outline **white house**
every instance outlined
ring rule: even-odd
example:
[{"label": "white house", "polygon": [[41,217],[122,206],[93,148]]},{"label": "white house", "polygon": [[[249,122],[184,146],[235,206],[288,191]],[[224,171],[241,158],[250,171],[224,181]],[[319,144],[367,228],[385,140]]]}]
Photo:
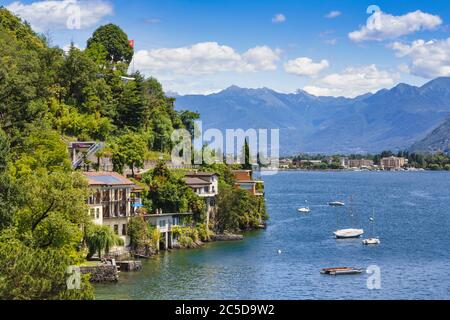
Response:
[{"label": "white house", "polygon": [[92,193],[88,200],[89,210],[90,215],[93,219],[95,224],[109,226],[116,234],[123,238],[125,243],[125,247],[129,246],[129,238],[127,234],[127,226],[130,218],[135,215],[135,206],[140,204],[141,200],[139,194],[141,190],[135,186],[133,182],[117,173],[113,172],[83,172],[88,180]]}]

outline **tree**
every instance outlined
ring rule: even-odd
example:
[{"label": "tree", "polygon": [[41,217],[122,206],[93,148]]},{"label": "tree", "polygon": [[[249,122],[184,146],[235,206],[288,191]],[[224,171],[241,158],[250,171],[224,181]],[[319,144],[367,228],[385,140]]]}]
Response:
[{"label": "tree", "polygon": [[5,300],[78,300],[93,299],[93,292],[87,275],[81,277],[81,286],[80,290],[69,290],[67,285],[68,273],[68,267],[76,264],[80,262],[70,251],[52,248],[35,248],[26,244],[19,240],[17,235],[12,229],[8,232],[3,232],[0,236],[0,299]]},{"label": "tree", "polygon": [[137,251],[144,249],[152,245],[152,232],[149,225],[143,217],[135,217],[130,220],[127,227],[127,231],[130,238],[130,246],[132,250]]},{"label": "tree", "polygon": [[205,208],[204,201],[189,188],[181,177],[175,175],[169,170],[163,161],[160,161],[152,171],[143,176],[143,182],[150,186],[146,196],[147,203],[151,204],[152,208],[147,208],[151,211],[157,209],[162,209],[164,212],[169,213],[192,212],[197,221],[204,219]]},{"label": "tree", "polygon": [[144,157],[147,150],[147,146],[145,141],[139,133],[129,132],[117,138],[113,143],[111,147],[112,153],[112,160],[114,167],[114,171],[122,174],[125,164],[132,170],[132,175],[134,178],[135,172],[135,168],[142,168],[144,163]]},{"label": "tree", "polygon": [[72,44],[60,71],[59,77],[61,85],[65,90],[65,99],[66,103],[74,105],[80,109],[87,100],[87,90],[96,77],[96,67],[94,63],[87,55]]},{"label": "tree", "polygon": [[241,189],[237,189],[231,186],[221,183],[219,187],[220,191],[217,199],[218,210],[215,223],[215,228],[218,232],[231,231],[240,231],[249,230],[257,227],[263,223],[268,218],[263,198],[251,195],[248,191]]},{"label": "tree", "polygon": [[105,254],[109,254],[111,248],[117,245],[123,245],[123,239],[114,233],[110,227],[106,226],[90,225],[87,231],[86,241],[89,253],[88,254],[88,258],[91,258],[96,252],[99,258],[103,257],[102,256],[102,252],[105,252]]},{"label": "tree", "polygon": [[134,75],[135,80],[127,83],[123,85],[123,90],[119,98],[115,123],[120,128],[128,128],[134,130],[136,130],[142,127],[146,121],[145,116],[146,110],[146,104],[143,93],[143,77],[138,74]]},{"label": "tree", "polygon": [[87,49],[92,50],[94,46],[102,45],[105,50],[107,51],[109,60],[113,63],[123,62],[127,65],[131,62],[134,52],[133,48],[130,46],[127,34],[119,27],[113,24],[108,24],[98,28],[94,33],[87,43]]},{"label": "tree", "polygon": [[0,128],[0,231],[7,226],[11,225],[13,216],[18,204],[20,195],[18,190],[18,186],[13,182],[8,172],[8,162],[10,159],[10,148],[7,136]]},{"label": "tree", "polygon": [[18,177],[33,173],[41,167],[50,172],[57,171],[67,171],[71,170],[71,166],[69,158],[66,144],[62,142],[59,133],[41,125],[34,126],[30,126],[28,132],[22,133],[22,144],[15,149],[18,154],[15,165]]},{"label": "tree", "polygon": [[195,136],[195,120],[196,120],[200,119],[200,115],[199,113],[186,110],[183,110],[179,112],[179,116],[184,126],[190,133],[192,138],[196,137]]},{"label": "tree", "polygon": [[67,245],[73,245],[75,248],[81,241],[83,236],[80,227],[87,224],[89,218],[87,214],[88,210],[86,203],[89,193],[87,183],[84,177],[78,173],[69,174],[62,172],[47,173],[40,170],[32,174],[20,178],[19,182],[24,192],[24,201],[25,205],[19,209],[15,216],[17,223],[18,230],[23,237],[22,239],[28,241],[31,245],[42,248],[51,247],[63,247]]}]

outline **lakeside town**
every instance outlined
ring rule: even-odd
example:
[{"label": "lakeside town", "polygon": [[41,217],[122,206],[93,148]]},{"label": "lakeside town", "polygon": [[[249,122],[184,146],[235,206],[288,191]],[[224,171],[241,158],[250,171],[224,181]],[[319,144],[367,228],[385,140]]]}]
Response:
[{"label": "lakeside town", "polygon": [[349,170],[353,171],[357,170],[384,171],[418,171],[429,170],[433,171],[450,170],[450,155],[443,152],[437,152],[432,154],[401,152],[395,154],[389,151],[385,151],[376,155],[351,155],[347,156],[339,155],[334,156],[301,154],[297,156],[289,157],[282,157],[279,161],[279,166],[281,170]]}]

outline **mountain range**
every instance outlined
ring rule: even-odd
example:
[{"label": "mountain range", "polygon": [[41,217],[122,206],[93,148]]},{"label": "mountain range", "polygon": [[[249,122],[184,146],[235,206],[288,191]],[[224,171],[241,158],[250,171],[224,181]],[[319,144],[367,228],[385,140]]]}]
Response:
[{"label": "mountain range", "polygon": [[435,140],[429,137],[435,130],[448,138],[450,124],[445,127],[448,131],[436,129],[450,116],[450,77],[442,77],[431,81],[420,87],[400,83],[392,89],[383,89],[374,94],[369,93],[355,98],[333,97],[318,97],[301,90],[290,94],[280,93],[267,88],[249,89],[232,86],[218,93],[207,95],[185,95],[176,97],[176,108],[200,112],[204,129],[215,128],[222,130],[240,128],[245,130],[249,128],[280,128],[280,152],[284,155],[296,154],[301,152],[330,154],[335,153],[359,153],[404,150],[419,146],[423,150],[430,150],[426,144]]}]

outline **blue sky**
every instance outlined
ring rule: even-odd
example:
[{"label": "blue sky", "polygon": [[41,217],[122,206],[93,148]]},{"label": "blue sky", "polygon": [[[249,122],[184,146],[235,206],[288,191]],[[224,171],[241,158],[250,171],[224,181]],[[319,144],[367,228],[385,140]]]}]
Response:
[{"label": "blue sky", "polygon": [[[293,92],[300,88],[316,95],[353,96],[386,87],[391,87],[400,82],[420,85],[437,76],[450,76],[450,2],[445,0],[423,1],[402,0],[388,1],[342,0],[338,1],[262,0],[161,0],[155,1],[113,0],[5,1],[0,2],[30,22],[37,31],[50,33],[55,44],[64,47],[72,41],[82,48],[96,27],[109,22],[119,24],[136,43],[134,68],[160,79],[165,89],[182,93],[206,93],[218,91],[234,84],[243,87],[267,87],[284,92]],[[79,23],[74,29],[68,29],[67,20],[75,14],[74,7],[80,8]],[[367,13],[368,6],[376,4],[380,10],[373,15]]]}]

